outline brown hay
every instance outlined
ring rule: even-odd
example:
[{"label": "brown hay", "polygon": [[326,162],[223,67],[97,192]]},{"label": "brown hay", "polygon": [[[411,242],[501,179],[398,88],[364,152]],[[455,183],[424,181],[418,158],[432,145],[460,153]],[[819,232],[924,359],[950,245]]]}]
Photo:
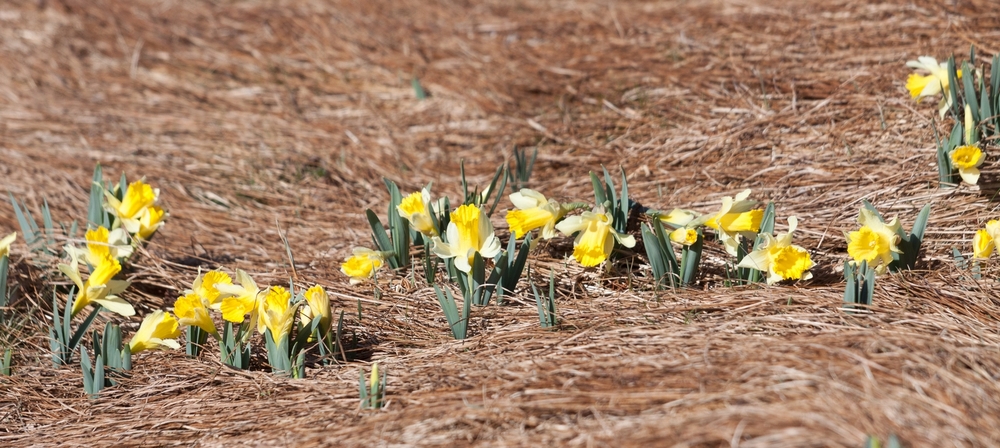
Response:
[{"label": "brown hay", "polygon": [[[945,2],[768,1],[627,3],[584,2],[337,2],[269,0],[243,3],[61,0],[0,5],[0,185],[38,212],[45,197],[59,222],[82,218],[92,169],[98,161],[112,178],[122,171],[157,185],[171,218],[129,273],[136,283],[125,295],[142,312],[169,306],[201,268],[248,269],[260,284],[285,284],[292,275],[275,223],[285,232],[295,254],[297,282],[325,285],[359,341],[350,364],[310,369],[306,380],[285,380],[259,370],[237,372],[219,365],[214,346],[200,360],[178,353],[141,354],[131,378],[92,401],[84,397],[77,368],[51,368],[44,331],[49,302],[42,275],[55,260],[26,259],[22,241],[15,245],[15,279],[27,293],[11,308],[28,323],[16,333],[15,376],[0,379],[0,444],[205,445],[472,445],[860,446],[867,434],[898,434],[907,446],[994,446],[1000,444],[998,303],[994,284],[954,268],[951,247],[967,252],[971,234],[996,212],[989,189],[937,189],[931,119],[934,101],[914,105],[904,88],[905,62],[921,55],[965,55],[973,42],[983,60],[997,51],[998,19],[991,1]],[[798,240],[818,261],[814,280],[789,286],[726,288],[720,247],[710,246],[699,285],[680,291],[651,292],[641,257],[630,257],[606,275],[565,262],[568,241],[553,241],[533,255],[533,277],[539,286],[555,271],[562,324],[556,332],[539,330],[532,297],[522,289],[507,306],[475,309],[468,341],[452,341],[432,290],[416,275],[384,276],[382,300],[373,299],[371,286],[349,286],[338,265],[353,246],[370,244],[363,209],[385,213],[384,175],[409,192],[433,181],[435,193],[457,198],[459,160],[481,185],[516,146],[540,151],[531,186],[557,199],[587,200],[587,172],[624,166],[633,198],[648,207],[713,210],[720,197],[753,187],[755,197],[777,202],[781,230],[788,215],[800,217]],[[880,279],[871,312],[842,312],[843,231],[852,230],[863,197],[910,226],[922,204],[934,203],[919,271]],[[388,407],[379,413],[358,410],[357,371],[376,359],[389,370]],[[0,200],[0,230],[17,228],[10,204]],[[410,83],[415,76],[431,96],[418,102]],[[984,180],[998,177],[995,161],[984,169]],[[984,279],[996,278],[997,265],[983,265]]]}]

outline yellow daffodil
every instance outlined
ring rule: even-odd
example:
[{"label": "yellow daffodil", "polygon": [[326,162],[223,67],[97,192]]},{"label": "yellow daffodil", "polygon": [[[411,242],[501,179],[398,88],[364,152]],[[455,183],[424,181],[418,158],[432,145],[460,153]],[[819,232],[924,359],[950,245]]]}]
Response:
[{"label": "yellow daffodil", "polygon": [[995,247],[995,242],[993,238],[986,229],[978,229],[973,239],[973,257],[979,259],[986,259],[990,257]]},{"label": "yellow daffodil", "polygon": [[95,266],[108,256],[120,260],[129,258],[133,252],[133,246],[129,244],[127,232],[123,229],[117,229],[110,231],[106,228],[102,226],[95,229],[88,230],[85,235],[86,243],[86,249],[78,248],[66,248],[75,252],[77,256],[85,259],[90,266]]},{"label": "yellow daffodil", "polygon": [[290,292],[279,286],[272,286],[268,291],[263,301],[263,306],[260,314],[265,328],[271,332],[271,336],[275,342],[280,342],[282,338],[286,337],[290,331],[291,327],[294,322],[295,313],[297,307],[290,305],[289,301],[291,297]]},{"label": "yellow daffodil", "polygon": [[76,285],[78,293],[74,302],[71,314],[75,316],[87,306],[94,303],[105,308],[114,313],[127,317],[135,314],[134,308],[126,301],[115,295],[125,290],[130,282],[112,279],[119,273],[121,269],[120,263],[108,254],[96,264],[85,283],[82,279],[79,272],[79,260],[72,248],[66,247],[71,256],[71,261],[69,265],[59,263],[58,268]]},{"label": "yellow daffodil", "polygon": [[475,205],[463,205],[451,213],[451,218],[446,233],[448,242],[444,242],[441,238],[435,238],[433,249],[438,256],[445,259],[455,257],[455,268],[467,273],[471,272],[471,262],[475,253],[478,252],[484,259],[493,258],[501,251],[499,239],[495,236],[493,226],[487,217]]},{"label": "yellow daffodil", "polygon": [[236,269],[236,280],[239,284],[216,283],[215,286],[222,298],[219,309],[222,313],[224,320],[235,323],[242,323],[249,314],[251,322],[257,322],[259,332],[263,332],[263,326],[258,317],[260,305],[258,298],[260,290],[255,282],[244,270]]},{"label": "yellow daffodil", "polygon": [[603,207],[598,206],[591,212],[585,212],[580,215],[568,217],[556,226],[559,231],[568,236],[577,233],[574,243],[574,258],[585,267],[592,267],[601,264],[612,252],[615,241],[626,247],[634,247],[635,241],[633,236],[619,233],[612,227],[613,219],[610,213],[604,211]]},{"label": "yellow daffodil", "polygon": [[985,159],[985,154],[973,140],[974,122],[970,105],[966,104],[964,107],[965,116],[964,121],[964,137],[965,145],[955,148],[949,153],[949,157],[954,168],[958,170],[962,180],[967,183],[975,185],[978,181],[980,174],[979,166],[981,166]]},{"label": "yellow daffodil", "polygon": [[124,227],[130,234],[138,235],[141,228],[141,220],[148,209],[154,205],[158,198],[159,190],[154,188],[140,180],[130,183],[126,189],[122,200],[118,200],[111,192],[106,191],[107,208],[116,216],[116,227]]},{"label": "yellow daffodil", "polygon": [[381,252],[375,251],[366,248],[358,247],[353,249],[353,254],[344,261],[341,266],[341,271],[346,275],[350,277],[350,284],[358,284],[374,276],[384,263],[384,259]]},{"label": "yellow daffodil", "polygon": [[700,216],[694,211],[679,209],[675,208],[666,215],[660,215],[659,218],[663,223],[668,224],[674,227],[678,228],[687,226]]},{"label": "yellow daffodil", "polygon": [[724,245],[728,253],[733,256],[738,255],[739,237],[746,238],[755,238],[756,234],[760,228],[763,217],[763,210],[755,209],[757,202],[747,199],[751,193],[751,189],[746,189],[734,197],[723,197],[722,206],[717,213],[705,215],[690,222],[687,226],[692,227],[703,225],[716,230],[719,239]]},{"label": "yellow daffodil", "polygon": [[332,323],[331,312],[328,295],[322,286],[316,285],[307,290],[304,295],[308,306],[303,307],[303,313],[310,322],[313,319],[320,319],[318,326],[321,336],[325,336],[329,332]]},{"label": "yellow daffodil", "polygon": [[520,239],[532,230],[541,228],[540,235],[542,239],[549,239],[555,236],[555,224],[565,216],[566,211],[558,202],[548,200],[540,192],[525,188],[508,196],[516,208],[516,210],[507,211],[506,220],[516,239]]},{"label": "yellow daffodil", "polygon": [[985,155],[981,149],[973,145],[966,145],[955,148],[949,154],[952,164],[952,166],[958,170],[961,177],[964,182],[975,185],[978,181],[980,174],[979,166],[981,166],[985,159]]},{"label": "yellow daffodil", "polygon": [[136,333],[129,342],[130,351],[134,354],[142,351],[156,349],[178,349],[180,346],[175,339],[180,336],[179,322],[173,316],[160,310],[158,310],[145,317]]},{"label": "yellow daffodil", "polygon": [[695,229],[681,227],[671,232],[669,236],[672,241],[682,245],[689,246],[697,242],[698,235]]},{"label": "yellow daffodil", "polygon": [[397,208],[399,215],[408,220],[413,228],[422,234],[431,237],[438,236],[438,231],[435,227],[431,214],[430,206],[431,202],[429,189],[425,188],[419,192],[415,192],[403,198]]},{"label": "yellow daffodil", "polygon": [[199,274],[192,285],[192,292],[207,304],[208,307],[215,310],[220,310],[223,296],[217,285],[233,285],[231,277],[222,271],[214,270],[203,274]]},{"label": "yellow daffodil", "polygon": [[992,253],[1000,244],[1000,221],[996,220],[989,220],[984,228],[977,231],[973,239],[973,258],[984,259],[989,258]]},{"label": "yellow daffodil", "polygon": [[163,220],[165,213],[163,209],[158,206],[150,206],[141,215],[139,221],[139,228],[136,233],[136,237],[141,240],[148,240],[163,224]]},{"label": "yellow daffodil", "polygon": [[868,265],[875,268],[877,273],[882,274],[894,259],[893,253],[902,253],[897,245],[901,239],[897,232],[902,228],[898,220],[894,218],[887,224],[867,208],[863,206],[858,219],[861,229],[846,234],[848,245],[848,253],[857,264],[865,260]]},{"label": "yellow daffodil", "polygon": [[197,294],[191,293],[179,297],[174,304],[174,312],[178,320],[180,325],[200,327],[203,330],[214,335],[218,334],[215,324],[211,317],[209,309],[206,302]]},{"label": "yellow daffodil", "polygon": [[[912,73],[907,79],[906,86],[912,97],[919,101],[925,97],[936,95],[940,93],[944,95],[938,106],[940,116],[943,117],[952,104],[952,99],[949,87],[949,79],[946,62],[938,63],[934,57],[922,56],[916,61],[907,61],[906,66],[913,68],[930,72],[926,75]],[[956,70],[957,78],[962,78],[961,70]]]},{"label": "yellow daffodil", "polygon": [[788,218],[789,228],[787,233],[774,236],[769,233],[763,233],[764,242],[761,248],[753,251],[745,256],[737,266],[741,268],[750,268],[768,273],[767,281],[769,285],[784,280],[807,280],[813,276],[808,270],[814,266],[809,254],[804,248],[792,244],[792,234],[797,226],[797,218],[793,216]]},{"label": "yellow daffodil", "polygon": [[11,244],[15,241],[17,235],[16,231],[0,239],[0,257],[7,256],[9,255],[9,249]]}]

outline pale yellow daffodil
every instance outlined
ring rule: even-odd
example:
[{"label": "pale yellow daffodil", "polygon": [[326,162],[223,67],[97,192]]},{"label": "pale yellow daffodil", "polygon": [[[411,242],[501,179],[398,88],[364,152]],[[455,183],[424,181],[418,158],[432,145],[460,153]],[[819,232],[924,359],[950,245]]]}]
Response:
[{"label": "pale yellow daffodil", "polygon": [[666,215],[660,215],[659,218],[663,223],[668,224],[676,228],[685,227],[692,222],[700,217],[700,215],[693,211],[675,208]]},{"label": "pale yellow daffodil", "polygon": [[348,257],[341,265],[341,271],[350,278],[350,284],[357,284],[374,277],[376,273],[384,264],[384,258],[381,252],[375,251],[361,247],[355,247],[352,252],[352,256]]},{"label": "pale yellow daffodil", "polygon": [[[938,105],[939,113],[942,119],[953,101],[949,87],[949,78],[946,62],[938,63],[934,57],[922,56],[916,61],[908,61],[905,66],[930,72],[926,75],[914,73],[908,76],[906,86],[911,96],[919,101],[925,97],[943,94],[942,98]],[[962,75],[961,70],[956,70],[959,80]]]},{"label": "pale yellow daffodil", "polygon": [[399,215],[408,221],[413,228],[422,234],[431,237],[438,236],[438,231],[435,227],[431,214],[430,204],[431,204],[429,189],[425,188],[419,192],[415,192],[403,198],[397,208]]},{"label": "pale yellow daffodil", "polygon": [[618,233],[613,227],[613,219],[610,213],[604,211],[603,207],[598,206],[592,212],[584,212],[580,215],[568,217],[555,226],[559,231],[568,236],[576,233],[573,256],[583,267],[593,267],[602,263],[610,256],[616,241],[623,246],[630,248],[635,246],[635,239],[632,235]]},{"label": "pale yellow daffodil", "polygon": [[539,192],[525,188],[517,192],[510,194],[509,198],[517,209],[508,211],[505,218],[516,239],[521,239],[529,232],[535,229],[540,229],[540,235],[542,239],[550,239],[556,235],[555,224],[565,216],[566,211],[558,202],[549,200]]},{"label": "pale yellow daffodil", "polygon": [[492,224],[476,205],[463,205],[451,213],[451,219],[446,232],[447,242],[438,237],[433,240],[433,252],[443,259],[455,258],[454,264],[456,268],[463,272],[469,273],[471,269],[471,263],[475,253],[479,253],[484,259],[494,258],[501,250],[499,239],[495,236]]},{"label": "pale yellow daffodil", "polygon": [[669,238],[674,242],[685,246],[689,246],[695,244],[698,238],[698,234],[696,229],[682,227],[677,229],[676,229],[670,233]]},{"label": "pale yellow daffodil", "polygon": [[175,339],[180,336],[179,322],[173,316],[161,310],[158,310],[145,317],[136,333],[129,342],[130,351],[134,354],[142,351],[156,349],[177,349],[181,346]]},{"label": "pale yellow daffodil", "polygon": [[138,236],[142,225],[141,220],[148,209],[156,203],[160,190],[154,188],[140,180],[130,183],[127,187],[122,199],[118,200],[110,191],[105,191],[107,209],[116,216],[116,227],[123,227],[131,234]]},{"label": "pale yellow daffodil", "polygon": [[866,207],[862,207],[860,212],[858,221],[861,226],[860,230],[846,233],[848,244],[848,253],[857,264],[864,261],[878,273],[884,273],[888,266],[894,259],[893,253],[901,253],[898,244],[902,238],[897,233],[901,228],[898,218],[894,218],[887,224]]},{"label": "pale yellow daffodil", "polygon": [[332,325],[331,310],[329,302],[329,296],[321,285],[315,285],[307,290],[304,295],[307,305],[303,307],[303,313],[309,322],[315,319],[319,319],[318,327],[321,337],[325,336],[329,331]]},{"label": "pale yellow daffodil", "polygon": [[174,304],[174,313],[178,319],[179,325],[192,326],[197,327],[213,335],[218,335],[218,331],[210,314],[210,310],[207,306],[207,302],[196,294],[191,293],[179,297]]},{"label": "pale yellow daffodil", "polygon": [[149,240],[152,235],[163,225],[163,220],[165,216],[165,211],[158,206],[153,205],[147,208],[141,215],[139,219],[139,228],[136,233],[136,237],[141,240]]},{"label": "pale yellow daffodil", "polygon": [[733,197],[724,197],[719,211],[713,214],[704,215],[690,222],[687,226],[692,227],[704,225],[715,230],[720,240],[729,254],[733,256],[737,255],[740,242],[739,238],[753,239],[759,231],[763,217],[763,210],[755,209],[757,201],[747,199],[751,193],[751,189],[747,189]]},{"label": "pale yellow daffodil", "polygon": [[985,154],[973,140],[973,131],[974,127],[972,111],[970,106],[967,103],[964,107],[965,116],[964,121],[964,135],[965,145],[956,148],[949,152],[949,157],[954,168],[958,170],[963,181],[973,185],[977,184],[980,174],[979,168],[985,160]]},{"label": "pale yellow daffodil", "polygon": [[128,281],[112,280],[121,270],[121,264],[108,254],[96,264],[85,283],[79,274],[79,260],[71,247],[66,247],[71,257],[71,264],[58,264],[59,270],[65,274],[75,285],[78,292],[73,304],[71,314],[74,316],[80,312],[87,306],[93,303],[103,307],[114,313],[127,317],[136,314],[134,309],[127,301],[115,295],[126,289],[130,285]]},{"label": "pale yellow daffodil", "polygon": [[14,232],[0,239],[0,257],[8,256],[9,254],[10,245],[16,240],[17,233]]},{"label": "pale yellow daffodil", "polygon": [[741,268],[748,268],[755,269],[768,274],[766,281],[770,285],[783,280],[807,280],[813,276],[808,270],[814,266],[809,254],[804,248],[792,244],[792,235],[797,226],[797,218],[793,216],[788,218],[789,228],[787,233],[774,236],[769,233],[761,233],[764,241],[760,249],[755,250],[745,256],[737,266]]},{"label": "pale yellow daffodil", "polygon": [[995,249],[995,240],[986,229],[978,229],[973,238],[973,258],[980,259],[988,259]]}]

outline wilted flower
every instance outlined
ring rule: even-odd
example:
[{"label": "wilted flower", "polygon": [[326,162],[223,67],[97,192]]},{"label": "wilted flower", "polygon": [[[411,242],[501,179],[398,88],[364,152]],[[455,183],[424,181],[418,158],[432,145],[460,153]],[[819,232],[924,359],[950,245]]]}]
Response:
[{"label": "wilted flower", "polygon": [[858,221],[861,225],[861,229],[846,234],[848,245],[848,254],[858,263],[865,261],[870,266],[875,267],[877,273],[883,273],[894,258],[893,253],[902,253],[897,245],[901,239],[898,232],[902,229],[898,219],[894,218],[887,224],[866,207],[863,207],[860,212]]},{"label": "wilted flower", "polygon": [[75,316],[89,304],[95,303],[106,308],[110,311],[127,317],[135,314],[134,308],[126,301],[115,295],[125,290],[130,285],[128,281],[112,280],[120,272],[121,266],[118,261],[107,254],[95,265],[86,282],[82,280],[79,271],[79,261],[76,254],[71,247],[66,247],[71,256],[71,261],[69,265],[59,263],[58,268],[76,285],[78,292],[72,308],[71,314]]},{"label": "wilted flower", "polygon": [[10,246],[16,238],[17,233],[14,232],[0,239],[0,257],[8,256]]},{"label": "wilted flower", "polygon": [[534,190],[523,188],[518,192],[512,193],[509,197],[516,209],[507,212],[506,219],[510,229],[514,234],[516,239],[520,239],[532,230],[541,228],[540,235],[542,239],[549,239],[555,236],[555,224],[565,216],[566,211],[558,202],[547,200],[545,196]]},{"label": "wilted flower", "polygon": [[435,237],[433,249],[438,256],[445,259],[455,257],[455,268],[467,273],[471,271],[471,261],[477,251],[484,259],[495,257],[501,251],[499,239],[495,236],[493,227],[488,218],[484,216],[479,208],[474,205],[463,205],[451,213],[451,219],[446,232],[447,242]]},{"label": "wilted flower", "polygon": [[399,215],[408,220],[413,228],[422,234],[431,237],[438,236],[438,232],[431,217],[430,202],[430,194],[429,189],[425,188],[418,192],[414,192],[402,199],[397,208]]},{"label": "wilted flower", "polygon": [[634,247],[635,243],[634,236],[619,233],[612,227],[613,219],[610,213],[604,211],[603,207],[598,206],[591,212],[584,212],[580,215],[568,217],[556,226],[559,231],[568,236],[577,233],[574,243],[574,257],[583,267],[592,267],[600,264],[608,258],[613,250],[615,241],[626,247]]},{"label": "wilted flower", "polygon": [[174,339],[180,336],[180,331],[178,322],[171,314],[158,310],[145,317],[136,333],[129,342],[130,351],[134,354],[146,350],[167,348],[176,349],[181,347]]},{"label": "wilted flower", "polygon": [[375,273],[379,270],[384,263],[384,259],[381,252],[375,251],[366,248],[358,247],[353,249],[353,254],[345,260],[341,266],[341,270],[344,274],[349,276],[351,285],[360,283],[366,279],[374,277]]},{"label": "wilted flower", "polygon": [[215,324],[211,317],[207,304],[208,303],[196,294],[193,293],[178,297],[174,304],[174,312],[179,321],[180,325],[200,327],[203,330],[214,335],[218,334]]},{"label": "wilted flower", "polygon": [[797,280],[802,279],[806,280],[812,277],[809,270],[814,264],[805,248],[792,244],[792,234],[797,226],[797,218],[793,216],[788,218],[789,229],[787,233],[776,236],[766,233],[760,234],[764,238],[764,242],[760,249],[755,250],[745,256],[737,266],[741,268],[750,268],[769,273],[766,281],[769,285],[784,280]]},{"label": "wilted flower", "polygon": [[[952,104],[952,99],[949,87],[949,78],[946,62],[938,63],[934,57],[922,56],[916,61],[909,61],[905,64],[909,67],[930,72],[926,76],[914,73],[907,78],[906,86],[912,97],[920,101],[923,97],[934,96],[942,92],[943,96],[938,106],[940,116],[943,117]],[[956,70],[957,78],[962,78],[961,70]]]}]

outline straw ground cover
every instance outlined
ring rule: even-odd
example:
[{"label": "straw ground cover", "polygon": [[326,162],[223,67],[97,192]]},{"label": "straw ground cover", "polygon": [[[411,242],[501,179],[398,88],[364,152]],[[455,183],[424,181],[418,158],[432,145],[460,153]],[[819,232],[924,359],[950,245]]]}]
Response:
[{"label": "straw ground cover", "polygon": [[[1000,358],[994,262],[984,263],[982,281],[954,266],[951,247],[969,253],[973,232],[997,213],[991,200],[998,170],[987,159],[980,188],[938,189],[932,126],[934,100],[915,105],[904,87],[907,59],[967,53],[971,43],[986,57],[998,50],[998,17],[990,2],[879,3],[856,1],[653,3],[563,2],[373,2],[267,1],[235,3],[62,0],[0,5],[0,185],[37,210],[45,197],[58,221],[83,216],[93,164],[156,184],[170,216],[167,224],[134,263],[127,298],[141,314],[170,306],[201,268],[243,268],[263,284],[284,284],[290,278],[325,285],[355,341],[350,364],[309,368],[306,380],[272,376],[256,358],[249,371],[231,370],[209,356],[190,360],[180,351],[138,355],[130,378],[90,401],[83,392],[79,369],[50,366],[44,319],[50,307],[43,274],[20,241],[12,249],[12,278],[23,292],[11,308],[19,325],[2,333],[5,344],[15,340],[14,375],[0,379],[0,440],[4,445],[105,444],[359,444],[494,445],[861,446],[867,434],[897,434],[907,446],[994,446],[1000,443]],[[467,341],[452,340],[431,288],[415,276],[380,275],[380,299],[367,284],[352,286],[338,268],[353,246],[370,244],[364,209],[385,210],[384,175],[411,192],[433,180],[436,194],[459,195],[459,159],[481,185],[517,146],[540,150],[531,186],[563,201],[590,198],[587,172],[623,165],[632,197],[647,207],[713,210],[721,197],[752,187],[756,197],[774,200],[782,216],[799,216],[796,239],[817,261],[812,281],[769,287],[726,287],[721,245],[710,243],[695,287],[654,292],[642,254],[627,257],[608,274],[567,262],[571,238],[542,243],[531,256],[534,282],[543,286],[554,270],[561,323],[556,332],[539,329],[533,297],[523,288],[505,305],[474,309]],[[918,269],[878,279],[872,313],[847,314],[840,309],[844,285],[839,268],[847,256],[843,232],[852,230],[863,197],[909,226],[923,204],[934,204]],[[376,360],[389,372],[385,410],[361,411],[357,394],[358,368]],[[17,230],[11,205],[0,201],[0,234]],[[295,267],[286,258],[278,227],[291,244]],[[417,99],[414,77],[430,97]],[[122,325],[126,334],[138,328],[137,318]]]}]

